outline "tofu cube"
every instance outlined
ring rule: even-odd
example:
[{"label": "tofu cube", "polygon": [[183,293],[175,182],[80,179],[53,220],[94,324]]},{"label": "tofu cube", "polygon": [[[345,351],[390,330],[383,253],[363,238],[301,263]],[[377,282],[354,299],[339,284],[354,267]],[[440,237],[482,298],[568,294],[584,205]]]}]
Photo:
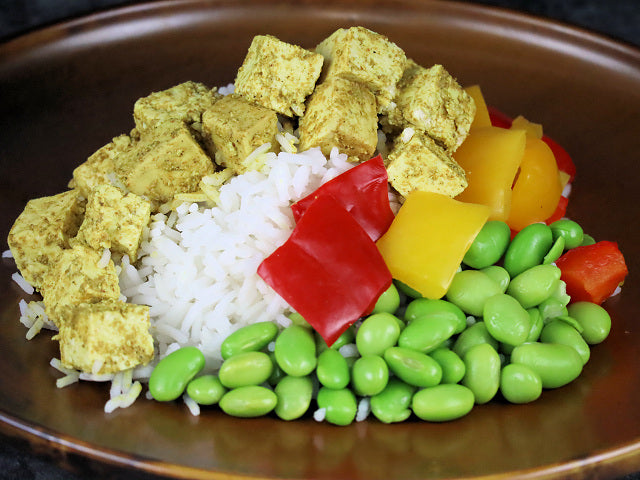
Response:
[{"label": "tofu cube", "polygon": [[[420,190],[438,193],[454,197],[463,191],[468,185],[464,171],[442,147],[438,145],[427,135],[407,129],[396,141],[387,159],[387,170],[389,182],[402,196],[407,197],[413,190]],[[406,138],[411,135],[410,139]]]},{"label": "tofu cube", "polygon": [[149,363],[154,355],[153,339],[149,331],[150,323],[148,306],[130,304],[121,302],[106,301],[92,304],[84,303],[70,308],[65,321],[61,326],[59,332],[54,338],[59,342],[61,362],[65,367],[96,374],[106,374],[118,372]]},{"label": "tofu cube", "polygon": [[299,149],[303,151],[313,147],[320,147],[324,154],[328,155],[333,147],[337,147],[341,153],[345,153],[350,157],[355,157],[360,161],[368,160],[374,152],[377,144],[377,119],[375,98],[369,89],[359,83],[339,78],[331,78],[318,85],[309,100],[306,114],[300,121],[300,138]]},{"label": "tofu cube", "polygon": [[8,235],[8,244],[21,275],[36,289],[41,289],[45,282],[45,278],[54,265],[64,249],[69,247],[69,240],[75,236],[82,221],[84,212],[84,202],[77,190],[70,190],[56,195],[30,200],[23,211],[15,221]]},{"label": "tofu cube", "polygon": [[109,248],[113,251],[128,255],[131,262],[135,262],[143,234],[144,228],[149,224],[151,205],[149,201],[132,193],[124,194],[118,189],[110,185],[100,185],[93,190],[89,196],[83,222],[80,227],[75,241],[81,242],[100,252],[105,248]]},{"label": "tofu cube", "polygon": [[325,59],[325,70],[323,74],[324,78],[338,77],[361,83],[371,90],[375,95],[377,103],[377,111],[381,113],[390,103],[395,96],[397,83],[401,78],[406,64],[406,56],[403,50],[384,36],[363,27],[353,27],[346,29],[339,29],[315,47],[317,52],[322,54]]},{"label": "tofu cube", "polygon": [[42,293],[46,312],[49,317],[59,328],[64,321],[62,314],[64,308],[82,303],[96,303],[100,301],[109,299],[116,300],[120,297],[119,281],[113,261],[109,260],[106,266],[101,265],[102,252],[83,245],[75,245],[71,248],[63,250],[46,279],[42,289]]},{"label": "tofu cube", "polygon": [[266,143],[271,143],[272,149],[277,145],[276,138],[278,131],[278,119],[275,111],[267,108],[249,103],[240,96],[228,95],[220,100],[203,114],[203,133],[206,141],[211,143],[216,151],[215,158],[217,164],[230,169],[237,174],[242,174],[251,170],[260,170],[264,164],[264,156],[259,156],[252,158],[246,158],[257,148]]},{"label": "tofu cube", "polygon": [[242,65],[238,71],[235,81],[235,92],[251,102],[273,110],[286,116],[303,116],[305,109],[305,100],[313,91],[316,82],[321,74],[323,61],[322,55],[282,41],[271,35],[259,35],[254,37]]},{"label": "tofu cube", "polygon": [[451,152],[455,151],[467,136],[475,114],[475,104],[472,98],[441,65],[435,65],[428,69],[412,63],[405,73],[399,84],[399,92],[395,102],[397,111],[391,112],[387,117],[386,122],[401,128],[409,126],[426,133]]}]

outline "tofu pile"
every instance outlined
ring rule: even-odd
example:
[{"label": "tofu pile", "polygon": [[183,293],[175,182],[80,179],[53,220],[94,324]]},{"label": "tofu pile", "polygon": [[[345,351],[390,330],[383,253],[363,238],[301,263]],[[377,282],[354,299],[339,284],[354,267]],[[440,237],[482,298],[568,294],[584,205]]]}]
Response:
[{"label": "tofu pile", "polygon": [[137,100],[133,108],[134,130],[114,138],[75,169],[67,191],[52,196],[30,200],[7,236],[10,249],[23,278],[42,294],[47,314],[57,327],[62,365],[89,373],[113,373],[148,363],[154,357],[154,342],[150,330],[149,307],[122,302],[114,260],[126,255],[134,264],[152,213],[167,211],[186,201],[216,204],[219,187],[232,176],[263,168],[264,156],[250,154],[265,144],[276,153],[279,148],[278,136],[285,131],[297,133],[298,151],[319,147],[326,156],[335,146],[355,163],[371,158],[378,147],[380,128],[392,144],[385,161],[391,186],[404,197],[417,188],[455,196],[467,187],[466,175],[451,156],[467,135],[476,110],[472,99],[440,64],[426,69],[406,57],[404,51],[384,36],[362,27],[339,29],[311,50],[287,43],[269,35],[255,36],[235,80],[235,93],[221,96],[217,89],[189,81]]}]

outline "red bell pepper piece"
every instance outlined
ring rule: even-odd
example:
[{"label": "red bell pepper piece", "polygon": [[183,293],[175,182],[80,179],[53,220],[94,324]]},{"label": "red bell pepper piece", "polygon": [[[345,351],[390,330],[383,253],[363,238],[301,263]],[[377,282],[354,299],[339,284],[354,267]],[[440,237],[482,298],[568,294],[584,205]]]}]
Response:
[{"label": "red bell pepper piece", "polygon": [[555,157],[557,165],[559,170],[569,175],[569,184],[574,180],[576,172],[576,167],[567,151],[550,137],[543,135],[541,139],[550,147]]},{"label": "red bell pepper piece", "polygon": [[512,123],[512,119],[507,115],[496,108],[491,106],[487,106],[488,111],[491,123],[494,126],[507,129],[511,127]]},{"label": "red bell pepper piece", "polygon": [[296,223],[301,218],[308,207],[321,195],[331,195],[350,213],[368,234],[373,241],[378,240],[389,227],[394,218],[389,202],[388,191],[388,176],[382,157],[379,155],[343,173],[320,187],[311,194],[291,206]]},{"label": "red bell pepper piece", "polygon": [[608,241],[601,241],[591,245],[577,247],[568,251],[559,258],[556,263],[561,271],[561,278],[566,284],[567,292],[570,296],[572,301],[588,301],[600,304],[610,296],[621,283],[629,272],[623,256],[618,247],[617,243]]},{"label": "red bell pepper piece", "polygon": [[558,202],[556,209],[552,215],[544,222],[548,225],[554,222],[563,218],[566,214],[568,203],[568,198],[564,196],[561,196]]},{"label": "red bell pepper piece", "polygon": [[373,309],[378,298],[391,284],[392,277],[375,244],[350,213],[332,195],[320,195],[308,207],[286,242],[260,264],[258,274],[278,293],[331,345],[356,320]]}]

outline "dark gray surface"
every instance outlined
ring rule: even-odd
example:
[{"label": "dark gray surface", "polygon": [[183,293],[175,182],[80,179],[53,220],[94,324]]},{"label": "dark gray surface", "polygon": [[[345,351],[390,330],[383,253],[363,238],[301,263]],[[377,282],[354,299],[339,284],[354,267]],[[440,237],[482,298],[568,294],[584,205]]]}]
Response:
[{"label": "dark gray surface", "polygon": [[[640,0],[484,0],[470,3],[478,3],[518,10],[588,29],[625,42],[640,46]],[[6,40],[44,25],[96,11],[139,2],[129,0],[0,0],[0,40]],[[59,467],[49,459],[38,457],[26,451],[22,445],[16,445],[10,440],[0,437],[0,479],[41,480],[86,480],[84,478]],[[149,476],[116,474],[109,475],[109,478],[130,479],[147,479]],[[627,475],[623,480],[640,480],[640,473]]]}]

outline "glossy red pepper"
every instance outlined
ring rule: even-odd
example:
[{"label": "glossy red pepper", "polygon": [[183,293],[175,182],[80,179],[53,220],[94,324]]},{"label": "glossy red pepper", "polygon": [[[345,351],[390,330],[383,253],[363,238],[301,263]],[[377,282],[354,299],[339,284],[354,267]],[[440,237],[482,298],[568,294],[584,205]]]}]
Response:
[{"label": "glossy red pepper", "polygon": [[491,123],[494,126],[502,128],[510,128],[512,124],[512,119],[507,115],[496,108],[491,106],[487,106]]},{"label": "glossy red pepper", "polygon": [[311,194],[291,206],[296,223],[301,218],[308,207],[321,195],[332,195],[356,220],[369,235],[373,241],[378,240],[389,227],[394,218],[389,202],[388,191],[388,176],[382,157],[379,155],[343,173],[320,187]]},{"label": "glossy red pepper", "polygon": [[308,207],[286,242],[260,264],[258,274],[304,318],[330,345],[352,324],[359,318],[372,310],[378,298],[391,285],[392,277],[375,244],[354,218],[332,195],[319,195]]},{"label": "glossy red pepper", "polygon": [[610,296],[626,277],[628,270],[623,255],[619,249],[617,243],[609,241],[601,241],[591,245],[577,247],[568,251],[559,258],[556,263],[561,271],[561,279],[566,283],[567,291],[573,301],[588,301],[600,304]]},{"label": "glossy red pepper", "polygon": [[568,183],[570,183],[574,180],[576,172],[576,167],[572,160],[572,159],[565,149],[555,141],[546,135],[543,135],[541,139],[550,147],[555,157],[557,165],[559,170],[569,175],[569,179]]},{"label": "glossy red pepper", "polygon": [[554,222],[563,218],[566,214],[568,203],[568,198],[564,196],[561,196],[558,202],[556,209],[552,215],[544,222],[548,225]]}]

